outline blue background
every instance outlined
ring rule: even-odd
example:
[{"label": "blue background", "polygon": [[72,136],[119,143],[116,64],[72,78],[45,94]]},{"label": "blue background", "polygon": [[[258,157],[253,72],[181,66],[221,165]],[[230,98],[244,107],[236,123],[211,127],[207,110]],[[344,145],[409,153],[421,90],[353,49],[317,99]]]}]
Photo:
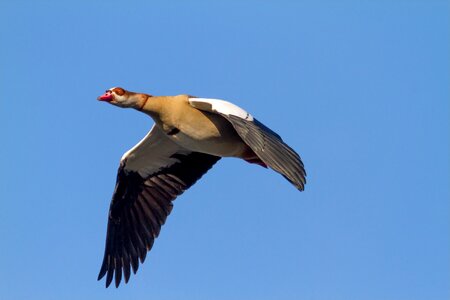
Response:
[{"label": "blue background", "polygon": [[[111,2],[77,1],[4,1],[0,1],[0,128],[1,132],[0,229],[0,299],[399,299],[449,299],[449,286],[449,5],[447,1],[329,1],[216,2],[148,1]],[[107,289],[96,278],[103,255],[108,208],[120,156],[146,134],[153,121],[135,110],[124,110],[96,101],[96,97],[112,86],[158,95],[188,94],[229,100],[244,108],[281,135],[302,157],[309,175],[305,193],[300,193],[276,173],[235,159],[223,159],[203,179],[175,201],[175,207],[143,266],[127,285]]]}]

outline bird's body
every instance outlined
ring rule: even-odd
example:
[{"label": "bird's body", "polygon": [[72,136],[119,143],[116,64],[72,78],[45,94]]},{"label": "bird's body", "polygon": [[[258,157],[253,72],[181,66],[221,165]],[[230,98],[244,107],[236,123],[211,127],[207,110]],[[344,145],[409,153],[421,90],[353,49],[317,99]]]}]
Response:
[{"label": "bird's body", "polygon": [[223,100],[198,98],[187,95],[169,96],[154,96],[126,91],[121,88],[112,88],[97,99],[121,107],[134,108],[152,117],[155,123],[150,132],[135,146],[124,154],[120,163],[116,185],[110,207],[104,260],[99,275],[99,280],[107,274],[106,287],[110,284],[115,273],[115,283],[117,288],[123,275],[126,283],[130,275],[130,266],[134,274],[145,258],[173,206],[172,201],[192,185],[222,157],[236,157],[274,170],[282,175],[298,189],[303,191],[306,174],[301,160],[297,153],[284,143],[278,135],[255,119],[246,111],[231,103]]},{"label": "bird's body", "polygon": [[[237,134],[230,122],[219,115],[197,109],[190,104],[188,95],[181,95],[172,97],[152,97],[152,101],[148,101],[141,111],[153,117],[156,123],[167,135],[174,142],[184,148],[197,152],[205,153],[222,157],[238,157],[243,158],[248,151],[248,147]],[[153,112],[160,107],[170,107],[170,109],[160,109],[158,113]]]}]

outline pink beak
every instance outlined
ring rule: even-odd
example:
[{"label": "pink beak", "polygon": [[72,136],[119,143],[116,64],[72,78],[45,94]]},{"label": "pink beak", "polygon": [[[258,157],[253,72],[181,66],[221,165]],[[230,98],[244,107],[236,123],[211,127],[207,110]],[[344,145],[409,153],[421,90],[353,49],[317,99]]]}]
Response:
[{"label": "pink beak", "polygon": [[105,101],[109,102],[113,100],[113,97],[111,92],[110,91],[106,91],[106,93],[98,97],[97,100],[101,101]]}]

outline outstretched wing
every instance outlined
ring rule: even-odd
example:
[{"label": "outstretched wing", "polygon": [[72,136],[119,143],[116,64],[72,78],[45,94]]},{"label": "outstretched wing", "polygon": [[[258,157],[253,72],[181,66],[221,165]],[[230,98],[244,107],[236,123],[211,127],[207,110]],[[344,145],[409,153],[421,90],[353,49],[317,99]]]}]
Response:
[{"label": "outstretched wing", "polygon": [[266,165],[282,175],[298,189],[303,191],[306,181],[306,174],[302,160],[298,154],[282,140],[280,136],[257,120],[251,115],[241,108],[227,101],[217,99],[191,98],[188,100],[193,107],[221,115],[231,123],[238,134],[241,138]]},{"label": "outstretched wing", "polygon": [[119,285],[123,275],[126,284],[129,280],[131,269],[135,274],[139,266],[139,260],[143,264],[147,253],[152,247],[155,239],[159,234],[161,228],[172,209],[172,201],[190,187],[218,161],[220,157],[189,151],[172,142],[158,127],[154,126],[145,138],[123,156],[119,167],[116,184],[109,211],[104,259],[98,277],[98,281],[106,275],[106,288],[110,285],[115,274],[115,286]]}]

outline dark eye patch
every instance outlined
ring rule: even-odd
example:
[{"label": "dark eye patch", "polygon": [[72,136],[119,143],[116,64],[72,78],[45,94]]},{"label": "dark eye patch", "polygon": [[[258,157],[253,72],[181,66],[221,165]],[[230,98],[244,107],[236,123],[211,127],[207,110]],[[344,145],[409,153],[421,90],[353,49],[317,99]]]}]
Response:
[{"label": "dark eye patch", "polygon": [[118,87],[114,89],[114,91],[116,94],[121,96],[125,94],[125,90],[119,87]]}]

